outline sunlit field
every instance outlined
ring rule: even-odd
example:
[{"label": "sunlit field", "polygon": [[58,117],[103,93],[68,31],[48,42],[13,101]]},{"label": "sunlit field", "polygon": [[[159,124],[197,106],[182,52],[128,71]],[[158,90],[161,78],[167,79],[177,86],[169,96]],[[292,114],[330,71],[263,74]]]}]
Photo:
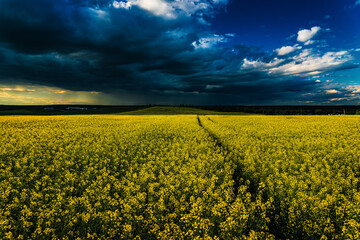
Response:
[{"label": "sunlit field", "polygon": [[208,115],[211,111],[198,115],[191,112],[187,115],[116,115],[61,116],[0,116],[0,239],[360,239],[360,160],[360,116],[302,116]]}]

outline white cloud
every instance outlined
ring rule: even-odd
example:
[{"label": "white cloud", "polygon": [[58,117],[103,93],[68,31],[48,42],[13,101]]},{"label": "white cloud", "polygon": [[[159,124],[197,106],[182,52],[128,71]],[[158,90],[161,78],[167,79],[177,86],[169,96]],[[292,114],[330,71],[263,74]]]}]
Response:
[{"label": "white cloud", "polygon": [[299,62],[306,60],[307,57],[312,54],[312,49],[304,49],[300,54],[292,58],[295,60]]},{"label": "white cloud", "polygon": [[326,93],[329,94],[336,94],[341,93],[339,91],[334,89],[329,89],[331,90],[326,90]]},{"label": "white cloud", "polygon": [[307,46],[312,44],[316,41],[310,40],[307,41],[303,44],[306,46]]},{"label": "white cloud", "polygon": [[[348,51],[329,52],[325,53],[317,52],[313,49],[305,49],[294,56],[278,59],[280,58],[275,58],[271,61],[264,61],[260,59],[252,60],[245,58],[241,64],[240,71],[246,72],[250,71],[253,72],[267,72],[271,77],[290,76],[297,76],[301,77],[312,76],[316,78],[321,74],[332,71],[343,69],[352,66],[351,61],[354,59]],[[280,54],[287,54],[297,48],[300,49],[300,46],[295,45],[293,46],[288,46],[275,50]],[[320,79],[315,81],[319,83]]]},{"label": "white cloud", "polygon": [[281,64],[281,63],[285,61],[282,59],[274,58],[274,60],[268,63],[257,60],[253,61],[249,61],[249,60],[245,58],[241,67],[242,70],[251,70],[256,69],[261,71],[265,71],[269,69],[277,66]]},{"label": "white cloud", "polygon": [[142,8],[158,16],[161,16],[169,18],[174,18],[176,17],[175,13],[175,9],[169,4],[165,1],[161,0],[138,0],[139,4],[138,5]]},{"label": "white cloud", "polygon": [[224,36],[215,34],[211,35],[201,38],[197,41],[193,42],[192,45],[196,48],[194,49],[203,48],[210,48],[215,45],[222,42],[226,42],[227,40]]},{"label": "white cloud", "polygon": [[[150,12],[155,15],[167,18],[175,18],[182,14],[189,16],[194,15],[196,12],[201,11],[209,13],[211,15],[215,7],[225,5],[230,1],[228,0],[214,0],[210,1],[206,0],[192,0],[194,1],[186,0],[176,0],[172,1],[156,0],[130,0],[126,1],[120,0],[121,1],[115,0],[112,7],[119,8],[129,9],[134,6],[137,6],[145,10]],[[201,16],[199,20],[205,21]]]},{"label": "white cloud", "polygon": [[141,8],[157,16],[161,16],[167,18],[177,18],[176,13],[174,7],[169,3],[165,1],[161,0],[131,0],[127,2],[126,3],[126,8],[130,8],[131,6],[136,5]]},{"label": "white cloud", "polygon": [[108,12],[104,11],[99,9],[89,8],[89,11],[93,14],[99,19],[105,20],[106,21],[110,21]]},{"label": "white cloud", "polygon": [[294,57],[292,62],[270,69],[269,72],[270,74],[289,75],[315,75],[320,74],[324,72],[338,69],[342,67],[346,63],[354,59],[353,58],[348,51],[333,52],[329,52],[321,56],[317,54],[311,54],[311,50],[304,50],[302,53]]},{"label": "white cloud", "polygon": [[330,99],[331,102],[338,101],[342,101],[347,99],[345,98],[334,98]]},{"label": "white cloud", "polygon": [[278,49],[276,49],[276,52],[279,53],[277,54],[281,56],[286,55],[295,51],[302,48],[301,46],[296,45],[294,46],[284,46]]},{"label": "white cloud", "polygon": [[174,18],[176,17],[175,10],[168,2],[161,0],[130,0],[125,2],[123,1],[114,1],[112,5],[116,8],[120,8],[129,9],[133,6],[137,6],[147,11],[148,11],[157,16],[161,16],[167,18]]},{"label": "white cloud", "polygon": [[315,26],[310,29],[304,29],[299,31],[298,34],[297,41],[302,42],[306,42],[312,39],[321,29],[320,27],[316,26]]},{"label": "white cloud", "polygon": [[351,86],[347,86],[345,89],[349,91],[353,94],[359,94],[360,92],[360,85],[355,85]]},{"label": "white cloud", "polygon": [[209,8],[210,6],[208,2],[198,1],[179,0],[175,0],[173,3],[173,6],[177,9],[182,11],[187,15],[189,16],[200,10],[204,10]]},{"label": "white cloud", "polygon": [[125,2],[119,1],[114,1],[113,4],[114,7],[117,8],[123,8],[128,9],[133,5],[134,1],[129,1]]}]

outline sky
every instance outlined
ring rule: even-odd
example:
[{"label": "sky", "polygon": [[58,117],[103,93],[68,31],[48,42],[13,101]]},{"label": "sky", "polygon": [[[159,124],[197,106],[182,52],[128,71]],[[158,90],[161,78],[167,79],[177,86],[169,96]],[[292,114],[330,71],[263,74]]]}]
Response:
[{"label": "sky", "polygon": [[139,105],[154,104],[176,105],[180,104],[195,105],[347,105],[360,104],[360,0],[208,0],[4,0],[0,0],[0,104],[22,105],[69,104]]}]

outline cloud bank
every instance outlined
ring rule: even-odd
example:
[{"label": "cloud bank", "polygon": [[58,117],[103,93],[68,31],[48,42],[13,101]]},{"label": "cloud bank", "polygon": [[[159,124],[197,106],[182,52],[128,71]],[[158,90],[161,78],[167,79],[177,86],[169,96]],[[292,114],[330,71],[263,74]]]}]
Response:
[{"label": "cloud bank", "polygon": [[23,1],[17,0],[2,0],[0,4],[0,33],[0,83],[10,87],[30,84],[77,92],[98,92],[112,97],[105,103],[122,104],[234,104],[297,103],[303,101],[303,93],[323,91],[321,85],[310,77],[356,67],[350,52],[346,51],[320,51],[306,47],[322,29],[317,26],[299,31],[297,41],[305,46],[297,44],[282,47],[272,52],[262,51],[256,48],[237,44],[229,47],[235,36],[233,33],[220,34],[212,31],[210,21],[230,3],[226,0],[198,0],[194,1],[180,0],[132,0],[124,1],[90,0],[85,1],[71,0],[66,1],[46,0]]}]

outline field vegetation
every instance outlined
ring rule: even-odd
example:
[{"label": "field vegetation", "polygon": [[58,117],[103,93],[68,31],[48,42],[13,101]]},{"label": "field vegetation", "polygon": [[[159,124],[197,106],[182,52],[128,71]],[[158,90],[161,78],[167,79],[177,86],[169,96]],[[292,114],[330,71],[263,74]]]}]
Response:
[{"label": "field vegetation", "polygon": [[0,229],[0,239],[360,239],[360,194],[359,190],[360,158],[360,118],[356,116],[241,116],[196,114],[178,115],[156,115],[146,114],[145,110],[137,114],[127,115],[48,116],[5,116],[0,118]]}]

